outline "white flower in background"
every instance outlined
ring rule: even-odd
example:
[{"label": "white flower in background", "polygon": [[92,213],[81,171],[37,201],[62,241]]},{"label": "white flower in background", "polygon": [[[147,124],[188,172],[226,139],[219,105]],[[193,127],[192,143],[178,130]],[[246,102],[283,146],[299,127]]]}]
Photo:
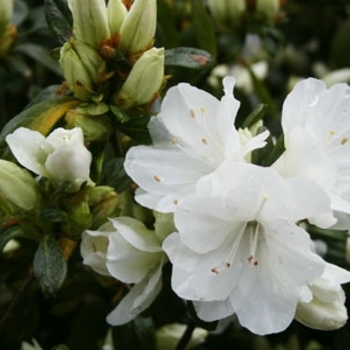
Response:
[{"label": "white flower in background", "polygon": [[90,165],[92,158],[91,154],[84,145],[83,134],[81,128],[76,128],[69,130],[61,128],[56,129],[46,138],[38,132],[22,127],[20,127],[11,134],[6,136],[6,140],[13,154],[19,163],[24,167],[38,175],[46,177],[56,183],[70,182],[73,190],[79,189],[82,183],[89,180]]},{"label": "white flower in background", "polygon": [[183,197],[195,192],[195,188],[198,182],[203,180],[226,160],[233,162],[244,162],[247,155],[253,150],[264,146],[268,131],[250,139],[242,146],[239,134],[235,128],[234,123],[239,103],[233,96],[234,78],[226,77],[223,81],[225,94],[220,101],[206,92],[184,83],[169,89],[162,103],[160,115],[152,118],[149,124],[149,128],[153,142],[153,146],[139,146],[131,148],[127,154],[125,164],[126,172],[140,187],[136,193],[136,200],[144,206],[162,212],[172,212]]},{"label": "white flower in background", "polygon": [[332,207],[337,213],[339,220],[338,228],[349,227],[350,201],[350,164],[349,160],[350,148],[350,87],[345,84],[336,84],[327,90],[325,83],[317,79],[309,78],[298,83],[286,99],[283,106],[282,119],[282,125],[285,137],[285,146],[286,150],[273,166],[285,177],[301,177],[313,180],[325,190],[331,199]]},{"label": "white flower in background", "polygon": [[[164,242],[163,247],[173,265],[172,286],[175,292],[184,299],[193,300],[198,316],[205,321],[210,321],[222,319],[236,313],[240,324],[258,335],[279,332],[285,329],[293,321],[301,289],[306,287],[323,273],[325,262],[310,249],[311,242],[308,233],[295,223],[300,220],[320,215],[325,223],[331,226],[334,222],[328,198],[319,186],[305,179],[283,179],[274,169],[258,167],[251,164],[231,164],[226,163],[217,170],[205,184],[198,189],[198,195],[188,197],[181,202],[174,214],[175,225],[180,233],[172,233]],[[310,301],[312,292],[309,292],[303,301]]]},{"label": "white flower in background", "polygon": [[348,319],[347,310],[344,304],[345,300],[345,294],[340,284],[345,283],[350,281],[350,272],[332,264],[326,263],[325,269],[321,277],[312,282],[310,287],[313,297],[310,302],[301,302],[298,304],[295,318],[303,324],[311,328],[323,330],[333,330],[342,327]]},{"label": "white flower in background", "polygon": [[128,217],[119,217],[111,219],[98,230],[94,231],[88,230],[83,233],[82,237],[81,252],[84,263],[100,274],[113,277],[125,283],[134,284],[130,291],[111,313],[106,317],[109,324],[116,325],[120,325],[130,321],[152,304],[162,287],[162,267],[166,263],[167,258],[162,249],[162,242],[166,235],[174,231],[173,225],[169,225],[168,222],[171,218],[164,219],[163,217],[159,217],[159,223],[155,227],[155,231],[148,230],[141,221]]},{"label": "white flower in background", "polygon": [[[229,75],[234,77],[236,81],[236,87],[240,89],[246,94],[250,94],[254,92],[254,87],[250,73],[248,69],[243,65],[237,63],[231,66],[225,65],[219,65],[213,69],[209,78],[208,77],[208,82],[214,87],[218,87],[219,83],[224,76]],[[264,80],[267,76],[268,72],[268,63],[262,60],[251,64],[250,68],[256,77],[256,78],[260,80]]]},{"label": "white flower in background", "polygon": [[327,87],[331,87],[333,85],[337,83],[349,83],[350,81],[350,68],[344,68],[331,71],[324,63],[320,62],[316,62],[313,66],[312,68],[315,75],[317,77],[323,80],[325,83]]}]

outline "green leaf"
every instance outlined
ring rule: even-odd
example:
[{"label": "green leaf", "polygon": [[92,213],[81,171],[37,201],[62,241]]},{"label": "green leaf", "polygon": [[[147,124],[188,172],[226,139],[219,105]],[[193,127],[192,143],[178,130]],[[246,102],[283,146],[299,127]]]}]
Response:
[{"label": "green leaf", "polygon": [[64,344],[58,344],[60,345],[55,345],[55,346],[50,349],[52,350],[69,350],[69,347]]},{"label": "green leaf", "polygon": [[40,62],[41,64],[56,74],[60,76],[62,76],[62,72],[60,67],[57,61],[55,61],[50,57],[49,52],[47,49],[39,45],[31,43],[22,43],[24,44],[17,45],[14,50],[14,52],[19,52],[23,54],[28,56],[36,61]]},{"label": "green leaf", "polygon": [[117,123],[117,129],[134,140],[140,143],[145,144],[150,144],[152,140],[151,139],[147,126],[149,122],[150,118],[150,116],[149,115],[145,115],[137,118],[130,119],[130,120],[124,123]]},{"label": "green leaf", "polygon": [[29,13],[29,9],[27,4],[22,0],[18,0],[14,1],[14,10],[13,14],[12,21],[17,27],[22,24],[27,17]]},{"label": "green leaf", "polygon": [[120,193],[129,187],[132,181],[126,173],[124,169],[124,158],[119,157],[117,158],[111,159],[104,163],[103,166],[100,182],[100,184],[110,186],[114,188],[117,193]]},{"label": "green leaf", "polygon": [[66,212],[65,211],[58,208],[44,208],[41,213],[40,217],[44,222],[48,222],[52,223],[57,222],[65,222],[68,220],[68,216]]},{"label": "green leaf", "polygon": [[213,23],[206,9],[202,0],[192,0],[193,22],[194,26],[195,34],[199,48],[208,51],[212,56],[217,57],[217,48],[215,31],[213,25]]},{"label": "green leaf", "polygon": [[64,44],[72,35],[72,24],[73,22],[72,15],[69,9],[65,0],[45,0],[45,14],[48,25],[53,34],[58,40],[60,44]]},{"label": "green leaf", "polygon": [[91,116],[98,116],[106,113],[110,110],[109,106],[104,103],[100,103],[96,104],[83,104],[79,106],[76,110],[82,113],[85,113]]},{"label": "green leaf", "polygon": [[0,158],[5,159],[11,159],[10,153],[5,140],[6,135],[12,132],[21,126],[36,130],[45,135],[49,133],[57,122],[65,115],[68,110],[73,108],[80,104],[81,102],[73,98],[63,97],[53,95],[46,100],[30,106],[25,109],[19,114],[10,120],[1,131],[0,136]]},{"label": "green leaf", "polygon": [[127,122],[130,118],[128,115],[116,106],[114,105],[110,105],[109,107],[111,111],[117,118],[121,123],[123,123]]},{"label": "green leaf", "polygon": [[259,104],[249,115],[245,120],[242,125],[242,128],[247,128],[252,127],[252,126],[263,118],[265,113],[266,105],[264,104]]},{"label": "green leaf", "polygon": [[113,327],[112,331],[114,344],[118,344],[118,350],[127,350],[131,349],[146,350],[152,350],[156,349],[155,329],[153,322],[151,318],[144,318],[140,316],[125,325],[117,327]]},{"label": "green leaf", "polygon": [[157,21],[158,25],[157,30],[157,39],[160,39],[161,43],[162,44],[158,46],[163,46],[167,48],[177,47],[179,43],[179,38],[174,15],[172,10],[166,0],[157,0]]},{"label": "green leaf", "polygon": [[208,52],[203,50],[187,47],[178,47],[180,48],[165,50],[165,66],[176,67],[180,67],[197,70],[209,69],[213,65],[215,61],[212,55]]},{"label": "green leaf", "polygon": [[34,275],[38,282],[43,292],[48,294],[53,295],[58,292],[62,285],[65,279],[67,272],[67,264],[62,251],[57,242],[52,235],[46,235],[40,243],[34,257],[33,267],[34,269]]},{"label": "green leaf", "polygon": [[266,104],[266,108],[269,113],[273,118],[277,119],[281,116],[278,110],[274,101],[265,85],[262,81],[258,79],[253,71],[247,63],[246,67],[248,70],[250,74],[253,84],[255,93],[258,95],[262,103]]}]

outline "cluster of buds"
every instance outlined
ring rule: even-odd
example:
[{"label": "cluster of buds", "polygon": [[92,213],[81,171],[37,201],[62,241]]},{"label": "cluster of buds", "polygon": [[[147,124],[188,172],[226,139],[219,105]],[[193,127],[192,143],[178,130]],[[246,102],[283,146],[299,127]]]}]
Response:
[{"label": "cluster of buds", "polygon": [[17,36],[17,30],[15,26],[11,23],[12,13],[13,15],[14,0],[0,0],[0,57],[5,57],[8,53],[12,46]]},{"label": "cluster of buds", "polygon": [[[60,62],[67,85],[77,98],[83,101],[92,101],[97,102],[106,101],[117,105],[123,109],[149,104],[157,95],[163,83],[164,75],[164,49],[153,48],[156,25],[156,0],[137,0],[133,1],[109,0],[107,7],[104,0],[68,0],[68,4],[73,16],[73,38],[62,47],[60,57]],[[119,65],[123,61],[123,70]]]},{"label": "cluster of buds", "polygon": [[208,0],[208,6],[218,29],[223,30],[231,28],[234,26],[238,26],[246,16],[250,16],[252,15],[259,21],[270,23],[276,20],[279,16],[281,8],[284,2],[283,0],[224,0],[222,1]]}]

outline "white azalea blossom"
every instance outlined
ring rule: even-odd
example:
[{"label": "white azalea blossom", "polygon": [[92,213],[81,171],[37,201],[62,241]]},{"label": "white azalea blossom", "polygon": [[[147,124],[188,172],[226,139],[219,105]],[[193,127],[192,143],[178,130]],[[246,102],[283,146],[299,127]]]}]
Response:
[{"label": "white azalea blossom", "polygon": [[162,103],[160,114],[149,122],[149,128],[153,142],[153,146],[139,146],[131,148],[127,154],[125,164],[126,173],[140,186],[136,194],[136,200],[144,206],[162,212],[172,212],[181,201],[183,197],[194,193],[197,183],[213,172],[226,160],[233,162],[245,162],[245,157],[253,150],[264,146],[268,131],[252,138],[242,146],[239,134],[233,125],[240,103],[233,97],[233,89],[235,81],[231,76],[223,79],[224,95],[220,101],[208,93],[185,83],[169,89]]},{"label": "white azalea blossom", "polygon": [[324,271],[321,277],[320,277],[311,283],[310,287],[313,297],[310,302],[300,302],[297,307],[296,315],[296,319],[303,324],[311,328],[323,330],[333,330],[342,327],[348,319],[347,310],[344,304],[345,300],[345,294],[340,284],[345,283],[350,281],[350,272],[347,271],[337,266],[327,263]]},{"label": "white azalea blossom", "polygon": [[46,139],[41,133],[22,127],[20,127],[11,134],[7,135],[6,140],[14,156],[21,165],[38,175],[46,177],[58,184],[68,181],[71,185],[73,189],[78,189],[82,183],[89,180],[90,165],[92,158],[91,154],[84,145],[83,134],[81,128],[76,128],[69,130],[61,128],[56,128]]},{"label": "white azalea blossom", "polygon": [[173,228],[164,217],[159,217],[159,222],[156,226],[156,231],[148,230],[143,223],[135,219],[128,217],[119,217],[117,218],[112,218],[97,231],[88,230],[84,232],[82,236],[81,253],[83,258],[83,262],[97,272],[103,275],[111,276],[125,283],[134,284],[130,291],[118,305],[107,317],[108,324],[116,325],[120,325],[130,321],[143,311],[150,306],[162,288],[162,268],[167,260],[161,246],[167,230],[171,230],[166,234],[173,232]]},{"label": "white azalea blossom", "polygon": [[350,164],[349,160],[350,148],[350,87],[345,84],[336,84],[327,90],[325,83],[317,79],[309,78],[298,83],[284,102],[282,116],[282,125],[284,133],[286,150],[273,166],[285,177],[299,177],[311,179],[320,185],[327,193],[331,200],[333,210],[337,212],[337,217],[341,219],[337,225],[338,228],[349,228],[350,201]]},{"label": "white azalea blossom", "polygon": [[[206,321],[222,319],[235,313],[242,325],[258,335],[279,332],[285,329],[294,318],[297,305],[300,300],[300,291],[304,289],[323,273],[325,262],[310,249],[311,242],[308,233],[296,224],[297,221],[322,214],[323,218],[328,218],[328,226],[334,222],[328,198],[319,186],[305,179],[283,179],[277,172],[270,168],[264,168],[249,164],[224,163],[198,190],[198,194],[188,197],[181,202],[174,214],[175,224],[179,232],[171,234],[164,242],[163,247],[173,264],[172,285],[175,292],[182,298],[195,301],[195,307],[199,317]],[[310,301],[312,296],[310,291],[302,301]]]}]

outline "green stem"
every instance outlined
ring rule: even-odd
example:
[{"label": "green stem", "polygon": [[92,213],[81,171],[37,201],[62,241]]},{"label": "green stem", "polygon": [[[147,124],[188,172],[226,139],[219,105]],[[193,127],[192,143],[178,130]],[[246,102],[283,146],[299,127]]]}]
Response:
[{"label": "green stem", "polygon": [[193,332],[195,328],[195,324],[191,321],[190,321],[185,331],[175,349],[176,350],[183,350],[186,348],[192,337]]}]

